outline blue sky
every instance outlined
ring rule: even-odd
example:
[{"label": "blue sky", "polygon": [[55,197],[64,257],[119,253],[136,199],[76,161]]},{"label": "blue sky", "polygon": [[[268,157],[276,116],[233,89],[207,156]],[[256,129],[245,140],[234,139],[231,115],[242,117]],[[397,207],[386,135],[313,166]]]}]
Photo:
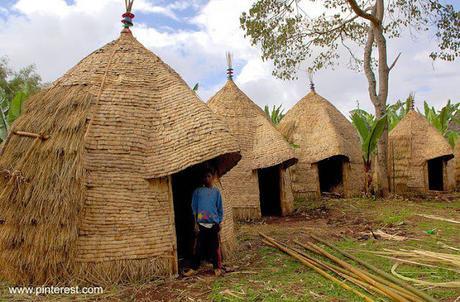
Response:
[{"label": "blue sky", "polygon": [[[308,92],[308,82],[305,72],[299,72],[299,81],[283,81],[273,78],[271,72],[273,67],[271,62],[261,62],[260,50],[250,45],[239,26],[238,17],[251,6],[252,0],[135,0],[134,5],[135,20],[134,34],[141,42],[179,72],[190,86],[200,82],[199,94],[203,100],[209,99],[225,83],[225,51],[232,51],[235,59],[235,81],[259,106],[281,104],[287,109]],[[123,12],[123,0],[2,0],[0,4],[0,39],[7,42],[0,49],[0,56],[8,56],[12,65],[17,68],[34,63],[46,81],[53,81],[91,52],[117,37],[121,27],[120,17]],[[390,88],[390,102],[404,97],[415,91],[418,107],[425,99],[438,106],[445,103],[448,97],[458,101],[460,94],[459,60],[453,63],[433,62],[428,58],[429,51],[435,46],[435,39],[427,35],[416,38],[406,35],[400,39],[389,42],[389,57],[391,61],[401,50],[402,56],[391,77]],[[357,99],[363,108],[372,109],[367,93],[367,84],[363,74],[348,70],[345,65],[333,70],[325,70],[315,74],[316,90],[332,102],[345,114],[356,106]],[[459,1],[446,1],[460,7]]]}]

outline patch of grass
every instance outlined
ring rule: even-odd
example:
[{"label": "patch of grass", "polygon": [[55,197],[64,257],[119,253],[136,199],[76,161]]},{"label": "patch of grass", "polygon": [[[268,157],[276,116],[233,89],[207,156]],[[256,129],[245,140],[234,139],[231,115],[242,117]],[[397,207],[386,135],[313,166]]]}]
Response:
[{"label": "patch of grass", "polygon": [[381,219],[383,223],[388,224],[397,224],[405,221],[411,216],[414,214],[412,210],[408,208],[397,209],[391,208],[384,208],[384,209],[381,213],[377,218]]},{"label": "patch of grass", "polygon": [[262,263],[258,268],[258,274],[245,277],[240,275],[236,277],[233,275],[223,277],[214,283],[213,288],[213,292],[210,297],[214,301],[242,301],[239,298],[232,296],[229,292],[241,297],[245,301],[316,301],[362,301],[360,298],[336,285],[289,256],[284,254],[277,250],[267,247],[263,247],[258,251],[259,255],[262,259]]}]

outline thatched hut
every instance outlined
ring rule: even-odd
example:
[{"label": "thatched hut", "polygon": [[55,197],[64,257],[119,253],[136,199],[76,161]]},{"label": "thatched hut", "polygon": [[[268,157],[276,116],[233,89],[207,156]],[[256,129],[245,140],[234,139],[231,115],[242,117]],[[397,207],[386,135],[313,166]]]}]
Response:
[{"label": "thatched hut", "polygon": [[[213,165],[221,176],[240,160],[239,146],[225,124],[189,88],[177,73],[135,39],[126,25],[119,38],[90,54],[50,86],[28,100],[25,111],[14,124],[4,147],[0,162],[0,278],[16,283],[53,284],[67,280],[84,280],[98,283],[134,280],[178,273],[178,258],[187,252],[187,231],[193,231],[193,224],[189,225],[191,193],[199,180],[200,166]],[[224,251],[232,247],[234,238],[231,207],[227,203],[224,207],[226,216],[221,235]]]},{"label": "thatched hut", "polygon": [[390,179],[390,186],[392,191],[399,194],[408,193],[425,193],[429,191],[442,191],[451,189],[452,180],[454,176],[453,169],[450,169],[448,163],[454,157],[452,148],[443,136],[420,114],[412,109],[407,114],[389,134],[389,153],[388,168]]},{"label": "thatched hut", "polygon": [[290,178],[285,169],[296,162],[292,148],[277,130],[261,108],[256,105],[245,93],[240,90],[231,78],[231,68],[229,68],[230,75],[228,80],[222,89],[215,94],[208,102],[209,107],[225,121],[236,138],[240,145],[242,158],[238,165],[234,168],[221,179],[224,196],[232,204],[234,219],[250,219],[268,215],[284,215],[293,211],[293,198],[290,183]]},{"label": "thatched hut", "polygon": [[289,110],[279,124],[279,130],[295,148],[296,156],[300,161],[291,168],[292,186],[295,198],[316,198],[324,194],[329,194],[348,197],[360,194],[364,187],[364,174],[362,156],[358,134],[352,124],[327,100],[315,92],[312,84],[312,90]]}]

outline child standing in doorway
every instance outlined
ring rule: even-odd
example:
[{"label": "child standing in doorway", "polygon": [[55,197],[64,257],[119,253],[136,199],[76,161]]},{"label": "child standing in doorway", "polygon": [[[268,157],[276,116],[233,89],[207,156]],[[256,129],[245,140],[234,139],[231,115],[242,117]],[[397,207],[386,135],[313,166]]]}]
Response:
[{"label": "child standing in doorway", "polygon": [[192,268],[183,275],[190,276],[195,274],[200,265],[201,260],[210,260],[213,265],[215,275],[219,277],[222,273],[222,258],[220,244],[220,238],[219,233],[221,228],[221,224],[223,220],[223,209],[221,193],[217,188],[213,186],[214,177],[212,169],[206,168],[203,174],[203,185],[195,190],[192,197],[192,208],[196,223],[195,228],[198,233],[194,258],[192,262]]}]

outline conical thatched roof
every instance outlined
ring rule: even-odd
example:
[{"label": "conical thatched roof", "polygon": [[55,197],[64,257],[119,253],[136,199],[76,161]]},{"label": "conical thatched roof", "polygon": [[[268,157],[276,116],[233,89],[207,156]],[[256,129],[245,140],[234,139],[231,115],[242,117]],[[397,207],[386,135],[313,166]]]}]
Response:
[{"label": "conical thatched roof", "polygon": [[445,138],[440,134],[438,130],[433,127],[423,116],[414,110],[410,110],[407,114],[390,133],[389,136],[390,141],[400,141],[411,142],[412,147],[411,148],[412,152],[411,156],[414,161],[419,164],[431,159],[444,156],[453,157],[453,150]]},{"label": "conical thatched roof", "polygon": [[280,132],[291,142],[299,146],[298,150],[302,161],[314,163],[333,156],[340,155],[348,156],[350,162],[359,163],[363,162],[360,147],[359,138],[355,129],[351,123],[328,101],[313,91],[309,93],[287,112],[285,116],[281,121],[279,125]]},{"label": "conical thatched roof", "polygon": [[242,161],[246,162],[248,167],[253,170],[273,166],[284,163],[288,166],[296,162],[293,150],[289,144],[268,119],[264,111],[259,107],[243,92],[238,87],[232,80],[228,80],[224,87],[211,98],[208,103],[209,107],[216,113],[223,118],[230,128],[231,132],[235,135],[240,145],[243,157]]},{"label": "conical thatched roof", "polygon": [[[84,59],[49,87],[28,100],[25,110],[13,126],[0,159],[0,219],[0,271],[3,277],[20,282],[42,282],[59,279],[72,271],[80,270],[82,274],[95,275],[102,273],[97,267],[114,274],[100,278],[129,278],[136,274],[170,270],[172,255],[174,233],[171,195],[167,176],[196,164],[215,158],[221,175],[235,165],[240,158],[238,145],[226,126],[187,86],[177,73],[137,41],[128,31]],[[21,131],[41,135],[38,139],[23,135]]]}]

